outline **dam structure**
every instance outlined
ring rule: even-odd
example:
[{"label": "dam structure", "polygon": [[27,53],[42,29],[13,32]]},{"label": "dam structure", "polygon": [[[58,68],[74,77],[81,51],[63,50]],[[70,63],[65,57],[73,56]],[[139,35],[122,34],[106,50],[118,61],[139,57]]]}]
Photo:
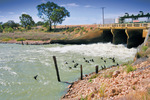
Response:
[{"label": "dam structure", "polygon": [[98,25],[98,26],[100,29],[101,34],[103,34],[103,38],[107,38],[103,40],[106,40],[108,42],[112,42],[114,44],[127,44],[128,49],[129,48],[134,47],[136,47],[144,42],[144,40],[146,37],[148,33],[148,29],[150,28],[150,23],[132,23],[128,24],[110,24]]}]

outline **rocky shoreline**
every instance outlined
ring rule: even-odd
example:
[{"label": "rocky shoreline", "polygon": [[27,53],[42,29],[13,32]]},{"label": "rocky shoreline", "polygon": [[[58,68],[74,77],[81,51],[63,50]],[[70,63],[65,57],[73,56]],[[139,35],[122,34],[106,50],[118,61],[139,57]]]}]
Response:
[{"label": "rocky shoreline", "polygon": [[[128,100],[138,100],[135,98],[139,98],[139,100],[141,100],[140,98],[144,95],[145,96],[144,92],[145,93],[147,93],[147,91],[150,91],[150,58],[148,58],[141,62],[139,62],[139,61],[130,65],[131,64],[121,65],[116,67],[112,67],[104,70],[100,70],[98,74],[93,73],[89,75],[86,75],[83,80],[79,80],[73,83],[72,85],[68,86],[69,89],[67,93],[60,99],[65,100],[107,100],[123,100],[121,99]],[[128,66],[129,66],[137,70],[134,70],[130,72],[126,71],[128,70]],[[146,95],[147,98],[150,99],[150,94],[147,95],[149,96]],[[141,93],[142,93],[144,94],[142,95]]]}]

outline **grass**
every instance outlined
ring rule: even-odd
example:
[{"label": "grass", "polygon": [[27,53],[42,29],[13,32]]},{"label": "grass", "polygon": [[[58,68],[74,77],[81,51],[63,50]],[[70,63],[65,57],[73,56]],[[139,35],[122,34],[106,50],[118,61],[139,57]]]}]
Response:
[{"label": "grass", "polygon": [[92,79],[93,79],[97,77],[99,75],[97,74],[93,75],[89,78]]},{"label": "grass", "polygon": [[2,41],[9,41],[13,39],[10,38],[6,38],[2,39]]},{"label": "grass", "polygon": [[142,49],[144,52],[148,49],[148,46],[143,46]]},{"label": "grass", "polygon": [[104,97],[106,95],[104,93],[106,85],[103,83],[102,84],[99,90],[100,97]]},{"label": "grass", "polygon": [[128,73],[132,71],[135,71],[137,69],[130,65],[127,65],[126,70],[127,74]]},{"label": "grass", "polygon": [[23,38],[18,38],[17,41],[25,41],[27,39]]}]

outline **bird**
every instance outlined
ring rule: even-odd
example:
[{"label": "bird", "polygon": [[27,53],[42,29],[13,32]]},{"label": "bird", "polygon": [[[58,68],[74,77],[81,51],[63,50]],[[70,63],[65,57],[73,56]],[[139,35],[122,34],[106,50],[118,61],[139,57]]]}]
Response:
[{"label": "bird", "polygon": [[66,61],[65,64],[68,64]]},{"label": "bird", "polygon": [[88,59],[87,61],[86,59],[85,62],[89,63]]},{"label": "bird", "polygon": [[103,60],[103,57],[100,58]]},{"label": "bird", "polygon": [[79,64],[77,62],[74,66],[75,69]]},{"label": "bird", "polygon": [[119,65],[117,62],[117,67]]},{"label": "bird", "polygon": [[106,69],[106,66],[104,64],[104,69]]},{"label": "bird", "polygon": [[35,78],[33,79],[37,80],[37,76],[39,75],[37,75],[33,77]]},{"label": "bird", "polygon": [[89,61],[94,62],[94,60],[92,59]]},{"label": "bird", "polygon": [[102,71],[104,69],[101,65]]},{"label": "bird", "polygon": [[103,61],[106,63],[106,60]]},{"label": "bird", "polygon": [[75,63],[74,59],[72,62]]},{"label": "bird", "polygon": [[72,67],[69,67],[69,69],[72,69]]}]

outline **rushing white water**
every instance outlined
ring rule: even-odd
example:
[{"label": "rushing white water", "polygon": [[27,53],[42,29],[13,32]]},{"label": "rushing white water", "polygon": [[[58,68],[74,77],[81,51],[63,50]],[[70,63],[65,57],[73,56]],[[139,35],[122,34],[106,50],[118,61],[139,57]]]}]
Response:
[{"label": "rushing white water", "polygon": [[[52,56],[56,55],[60,74],[60,77],[62,81],[67,81],[72,82],[76,80],[80,77],[80,69],[79,65],[81,65],[82,63],[84,75],[95,71],[95,66],[97,65],[102,66],[107,65],[105,66],[110,66],[115,64],[118,63],[120,64],[133,60],[134,56],[136,52],[136,48],[129,49],[127,48],[123,45],[114,45],[110,43],[96,43],[98,44],[80,45],[61,45],[57,44],[49,45],[40,45],[36,46],[32,45],[23,45],[25,46],[14,44],[0,44],[0,100],[56,100],[60,99],[61,96],[66,93],[67,88],[68,84],[62,83],[57,82],[56,72],[55,69],[52,57]],[[92,59],[95,61],[87,63],[83,58],[87,59],[88,60]],[[116,62],[112,62],[112,60],[108,58],[111,57],[115,57]],[[99,58],[103,57],[107,62],[106,63],[102,60]],[[38,74],[37,80],[36,81],[33,77]],[[76,68],[74,67],[75,63],[79,64]]]}]

